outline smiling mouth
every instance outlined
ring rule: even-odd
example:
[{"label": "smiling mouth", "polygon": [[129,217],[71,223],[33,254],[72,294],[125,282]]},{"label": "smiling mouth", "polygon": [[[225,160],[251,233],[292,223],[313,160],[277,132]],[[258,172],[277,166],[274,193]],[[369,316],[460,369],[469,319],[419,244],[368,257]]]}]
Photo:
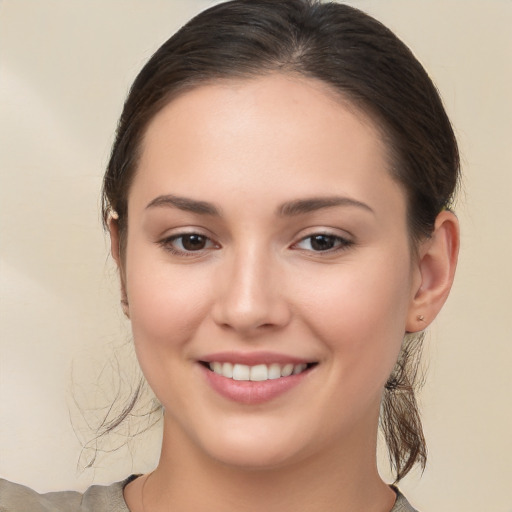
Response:
[{"label": "smiling mouth", "polygon": [[251,366],[243,364],[224,362],[202,362],[200,363],[214,373],[229,379],[240,381],[251,381],[258,382],[270,380],[274,380],[294,375],[298,375],[317,365],[317,363],[308,363],[294,364],[290,363],[284,364],[275,363],[269,364],[259,364]]}]

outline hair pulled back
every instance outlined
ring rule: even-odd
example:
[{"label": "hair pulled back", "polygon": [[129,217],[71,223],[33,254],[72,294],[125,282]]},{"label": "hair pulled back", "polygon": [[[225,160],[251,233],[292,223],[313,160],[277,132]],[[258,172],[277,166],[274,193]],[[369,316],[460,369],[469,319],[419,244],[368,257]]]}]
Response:
[{"label": "hair pulled back", "polygon": [[[105,223],[115,211],[123,253],[128,224],[127,209],[129,189],[135,174],[145,131],[152,118],[176,96],[195,87],[218,80],[248,78],[276,72],[294,74],[323,81],[344,98],[369,115],[379,127],[391,157],[390,172],[406,191],[409,232],[413,242],[430,236],[439,210],[450,206],[459,177],[459,156],[455,137],[437,90],[424,69],[404,43],[382,24],[364,13],[347,5],[306,0],[235,0],[214,6],[196,16],[158,49],[137,76],[124,105],[103,186],[103,216]],[[381,424],[398,482],[417,462],[424,468],[426,461],[426,448],[414,392],[422,336],[406,335],[397,364],[386,385],[381,411]]]}]

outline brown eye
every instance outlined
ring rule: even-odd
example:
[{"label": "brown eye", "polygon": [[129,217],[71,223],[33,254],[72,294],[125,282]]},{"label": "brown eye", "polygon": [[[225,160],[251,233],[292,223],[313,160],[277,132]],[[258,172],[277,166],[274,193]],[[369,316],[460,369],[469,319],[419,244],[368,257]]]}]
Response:
[{"label": "brown eye", "polygon": [[331,249],[334,247],[337,241],[335,237],[326,235],[316,235],[312,236],[310,240],[311,248],[316,251],[323,251]]},{"label": "brown eye", "polygon": [[187,233],[170,237],[159,242],[159,243],[163,248],[172,253],[178,255],[188,255],[192,253],[215,248],[216,246],[212,240],[206,236],[196,233]]},{"label": "brown eye", "polygon": [[205,248],[208,240],[207,237],[201,235],[195,234],[188,235],[183,235],[178,238],[181,240],[181,244],[184,250],[189,251],[196,251],[201,250]]},{"label": "brown eye", "polygon": [[297,243],[296,247],[300,249],[315,252],[319,252],[336,251],[336,250],[348,248],[353,242],[339,236],[319,233],[304,238]]}]

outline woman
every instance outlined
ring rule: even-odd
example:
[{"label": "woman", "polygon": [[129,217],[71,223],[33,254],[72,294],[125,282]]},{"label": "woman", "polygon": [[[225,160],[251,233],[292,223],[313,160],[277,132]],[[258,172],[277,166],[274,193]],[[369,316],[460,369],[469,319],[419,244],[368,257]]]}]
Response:
[{"label": "woman", "polygon": [[196,17],[157,51],[136,79],[125,104],[104,182],[104,214],[120,276],[123,311],[131,319],[137,356],[145,376],[164,408],[164,434],[160,461],[154,472],[105,488],[93,487],[83,495],[60,492],[43,498],[14,484],[0,483],[0,504],[8,510],[30,503],[32,510],[76,509],[149,511],[172,510],[340,510],[388,511],[413,510],[397,489],[384,483],[376,470],[376,443],[379,414],[398,481],[417,463],[425,465],[426,450],[413,392],[419,336],[440,311],[452,284],[458,249],[458,222],[449,208],[458,178],[458,154],[453,132],[433,83],[407,48],[386,27],[351,7],[302,1],[240,0],[215,6]]}]

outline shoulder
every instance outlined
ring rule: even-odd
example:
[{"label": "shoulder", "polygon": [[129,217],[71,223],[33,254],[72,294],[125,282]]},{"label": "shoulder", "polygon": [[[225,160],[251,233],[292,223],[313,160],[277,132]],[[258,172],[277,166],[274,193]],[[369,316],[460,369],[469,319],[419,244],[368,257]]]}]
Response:
[{"label": "shoulder", "polygon": [[392,487],[397,494],[397,498],[394,506],[390,512],[419,512],[415,508],[414,509],[405,497],[396,487]]},{"label": "shoulder", "polygon": [[25,486],[0,479],[0,512],[129,512],[123,497],[123,487],[136,477],[132,476],[127,479],[107,486],[97,485],[90,486],[83,494],[76,491],[53,492],[41,494]]},{"label": "shoulder", "polygon": [[0,479],[0,512],[40,512],[53,511],[58,512],[62,510],[76,511],[80,510],[80,505],[82,494],[74,491],[56,492],[41,494],[25,486]]}]

